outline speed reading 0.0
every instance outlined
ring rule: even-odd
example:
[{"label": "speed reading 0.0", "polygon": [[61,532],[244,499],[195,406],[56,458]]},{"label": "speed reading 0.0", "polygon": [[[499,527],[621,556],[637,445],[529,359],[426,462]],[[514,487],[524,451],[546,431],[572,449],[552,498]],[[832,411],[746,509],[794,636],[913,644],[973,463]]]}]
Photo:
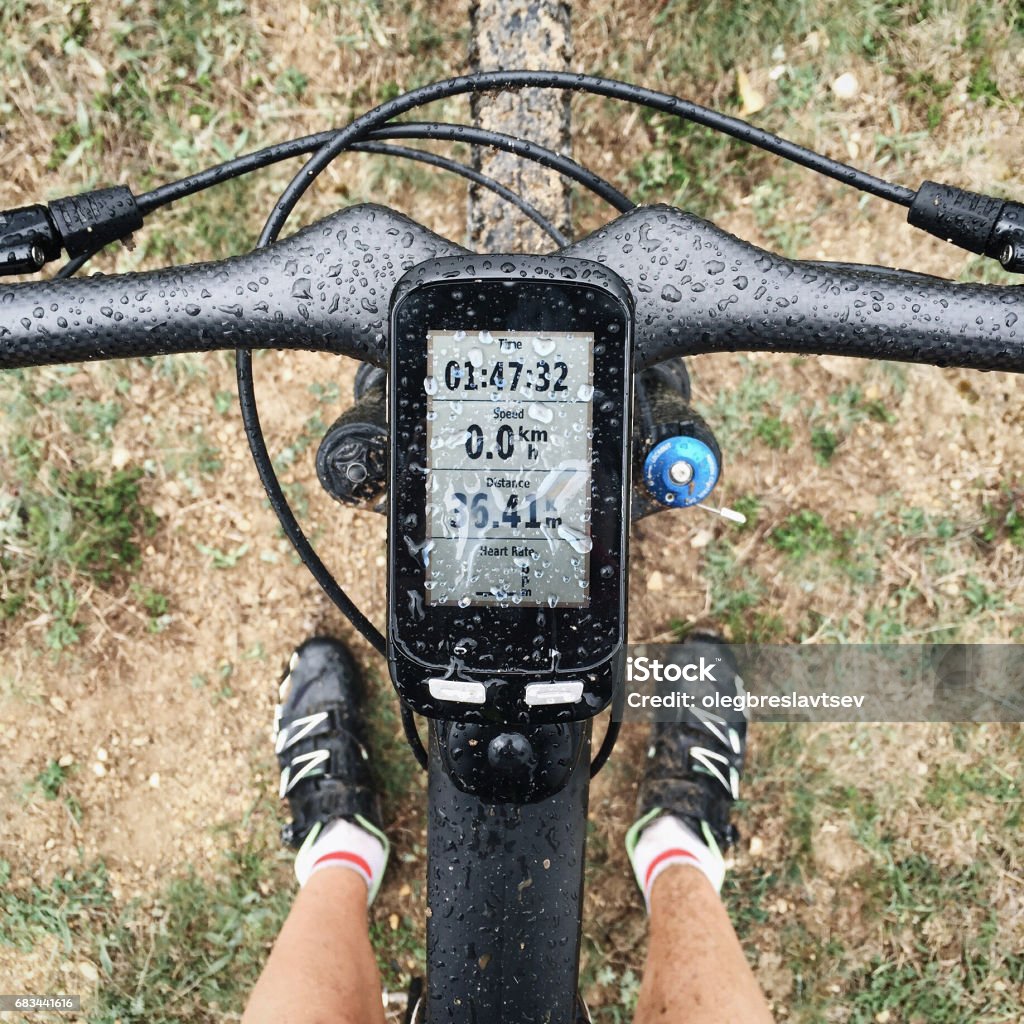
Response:
[{"label": "speed reading 0.0", "polygon": [[594,334],[589,332],[430,330],[427,336],[427,457],[428,535],[425,588],[427,604],[496,604],[585,606],[589,599]]}]

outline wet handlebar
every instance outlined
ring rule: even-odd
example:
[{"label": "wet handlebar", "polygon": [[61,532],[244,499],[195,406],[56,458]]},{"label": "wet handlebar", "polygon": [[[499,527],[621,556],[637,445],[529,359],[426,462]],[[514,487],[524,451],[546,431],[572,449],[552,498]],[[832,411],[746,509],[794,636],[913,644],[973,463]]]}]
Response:
[{"label": "wet handlebar", "polygon": [[[636,306],[635,361],[638,370],[672,357],[722,351],[771,351],[883,359],[1024,373],[1024,287],[968,285],[871,266],[812,263],[784,259],[741,240],[696,217],[669,206],[640,207],[559,252],[563,256],[594,261],[617,273],[630,287]],[[361,205],[336,213],[267,248],[222,261],[128,274],[0,286],[0,368],[239,348],[277,348],[328,351],[383,365],[388,353],[387,320],[392,291],[405,270],[436,257],[464,255],[468,265],[501,257],[476,255],[383,206]],[[566,262],[566,274],[579,273],[579,265]]]}]

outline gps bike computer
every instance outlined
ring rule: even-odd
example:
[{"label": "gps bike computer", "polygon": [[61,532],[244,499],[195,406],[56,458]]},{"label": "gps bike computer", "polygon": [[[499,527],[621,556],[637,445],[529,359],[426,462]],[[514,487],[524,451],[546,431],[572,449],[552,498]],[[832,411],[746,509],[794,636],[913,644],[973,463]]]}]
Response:
[{"label": "gps bike computer", "polygon": [[625,629],[632,355],[632,300],[622,280],[599,264],[565,257],[503,256],[440,258],[414,267],[397,285],[391,305],[388,651],[391,676],[403,700],[423,715],[467,721],[549,722],[591,717],[608,704],[622,669]]}]

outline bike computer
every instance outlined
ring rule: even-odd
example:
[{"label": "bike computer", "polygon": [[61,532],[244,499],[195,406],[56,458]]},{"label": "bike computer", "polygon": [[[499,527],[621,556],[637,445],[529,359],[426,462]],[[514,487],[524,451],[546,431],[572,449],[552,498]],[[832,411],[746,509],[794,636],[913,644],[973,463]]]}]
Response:
[{"label": "bike computer", "polygon": [[388,650],[392,678],[403,700],[423,715],[468,721],[547,722],[591,717],[608,704],[621,673],[625,634],[631,380],[632,301],[624,282],[600,264],[561,257],[467,256],[431,260],[412,269],[398,282],[391,305]]}]

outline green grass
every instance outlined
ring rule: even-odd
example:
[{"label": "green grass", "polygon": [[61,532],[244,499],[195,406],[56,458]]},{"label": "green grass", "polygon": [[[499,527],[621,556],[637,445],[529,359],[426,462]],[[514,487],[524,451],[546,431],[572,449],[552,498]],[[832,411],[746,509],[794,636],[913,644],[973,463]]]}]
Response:
[{"label": "green grass", "polygon": [[212,881],[191,874],[172,880],[158,898],[159,918],[139,907],[129,907],[106,936],[94,937],[106,972],[92,1020],[96,1024],[179,1021],[213,1022],[241,1010],[261,970],[269,945],[276,936],[293,898],[293,887],[260,847],[248,846],[224,856]]},{"label": "green grass", "polygon": [[77,469],[61,472],[51,466],[35,477],[26,470],[37,462],[29,450],[21,460],[20,484],[16,491],[0,493],[0,583],[0,618],[13,618],[33,607],[51,616],[46,642],[57,651],[76,642],[80,634],[78,580],[92,581],[106,587],[137,570],[141,563],[140,539],[155,530],[155,517],[141,498],[141,469],[103,471]]},{"label": "green grass", "polygon": [[223,1014],[240,1012],[293,899],[294,887],[289,875],[265,846],[250,842],[228,852],[215,864],[212,878],[189,873],[169,880],[152,904],[118,904],[112,895],[106,868],[101,862],[56,876],[48,885],[34,885],[19,891],[10,886],[10,865],[0,862],[0,941],[24,950],[32,949],[44,936],[55,935],[65,953],[90,958],[102,976],[88,1018],[92,1024],[223,1020]]},{"label": "green grass", "polygon": [[711,616],[732,642],[778,642],[786,633],[785,625],[779,616],[771,610],[768,600],[768,589],[759,573],[748,564],[738,564],[735,549],[728,540],[720,539],[709,545],[704,551],[702,570],[711,591]]},{"label": "green grass", "polygon": [[40,937],[49,935],[57,938],[65,954],[69,953],[82,930],[102,926],[111,919],[113,902],[110,892],[106,868],[102,863],[67,871],[64,875],[56,876],[48,886],[32,884],[25,890],[15,890],[11,884],[11,866],[7,861],[0,861],[0,941],[23,950],[31,949]]},{"label": "green grass", "polygon": [[371,923],[370,932],[371,942],[375,951],[383,985],[390,993],[406,991],[413,976],[422,976],[427,957],[422,923],[413,921],[404,915],[400,915],[395,929],[388,920],[375,920]]},{"label": "green grass", "polygon": [[[0,392],[6,405],[8,430],[0,437],[0,624],[33,612],[47,615],[46,643],[56,651],[74,644],[81,634],[80,595],[85,584],[111,590],[139,570],[142,562],[141,543],[155,531],[156,519],[145,499],[145,475],[141,467],[108,468],[115,431],[125,412],[120,399],[94,400],[70,383],[77,369],[62,367],[43,371],[13,371],[0,382]],[[52,459],[54,439],[59,447],[75,447],[75,461]],[[103,374],[116,395],[123,378],[108,370]]]},{"label": "green grass", "polygon": [[793,444],[793,432],[791,427],[784,423],[776,416],[767,416],[760,420],[754,429],[754,435],[769,447],[778,450],[786,450]]},{"label": "green grass", "polygon": [[1003,493],[998,501],[985,503],[982,509],[983,520],[976,532],[977,538],[988,546],[1005,539],[1018,548],[1024,548],[1024,492],[1004,485]]},{"label": "green grass", "polygon": [[805,509],[794,513],[787,517],[770,535],[771,543],[780,551],[798,560],[803,559],[813,554],[833,549],[836,545],[836,537],[821,515],[816,511]]}]

